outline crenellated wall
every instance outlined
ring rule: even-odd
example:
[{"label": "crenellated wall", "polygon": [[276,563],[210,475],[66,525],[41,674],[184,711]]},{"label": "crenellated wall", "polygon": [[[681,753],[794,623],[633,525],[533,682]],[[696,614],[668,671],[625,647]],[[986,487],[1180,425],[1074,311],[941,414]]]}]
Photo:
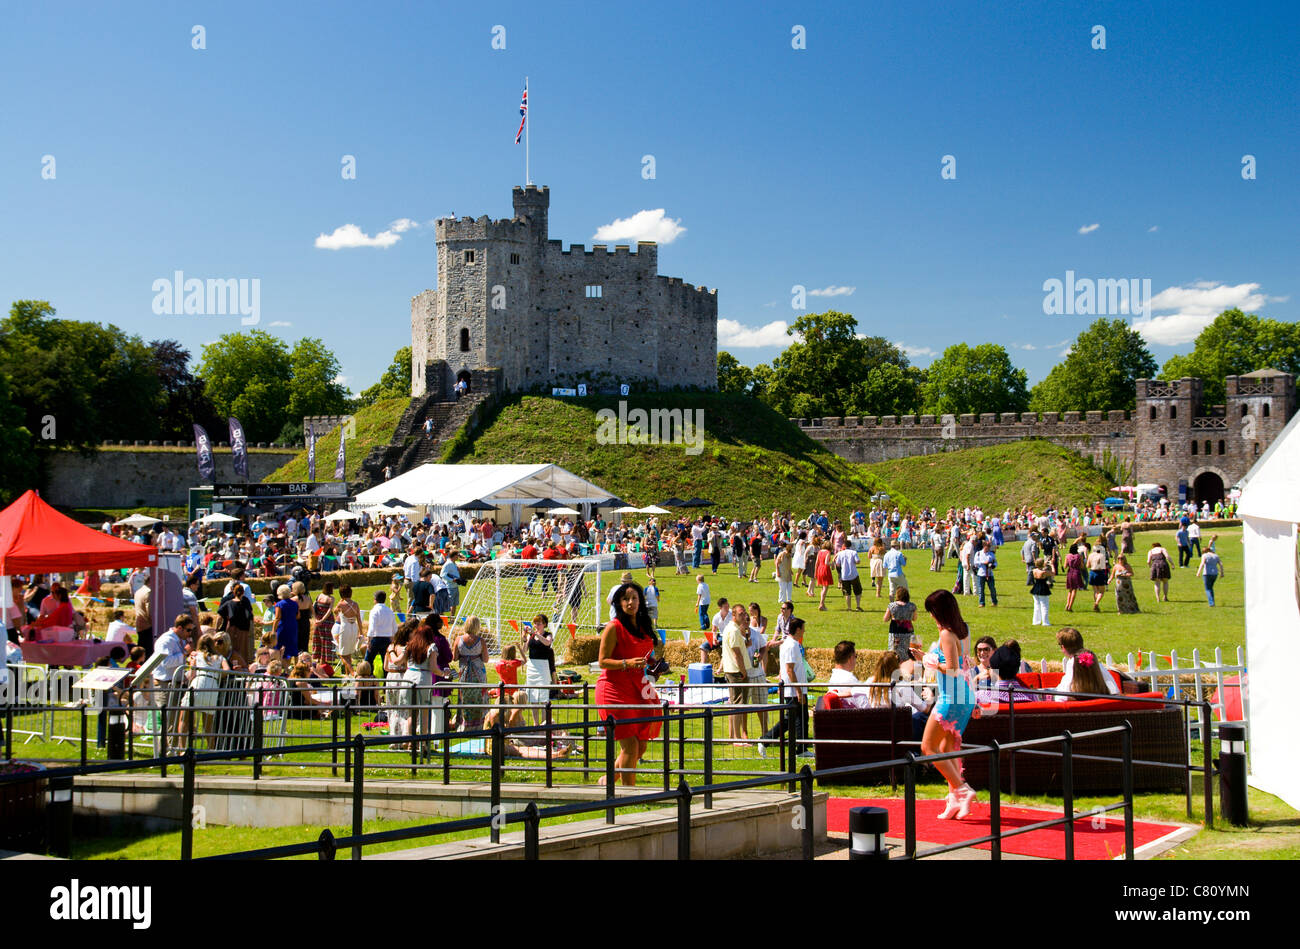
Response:
[{"label": "crenellated wall", "polygon": [[829,417],[812,419],[790,419],[806,434],[840,456],[855,462],[873,462],[1012,442],[1031,437],[1043,438],[1100,462],[1104,451],[1131,462],[1134,450],[1134,423],[1124,411],[1092,412],[997,414],[942,416]]}]

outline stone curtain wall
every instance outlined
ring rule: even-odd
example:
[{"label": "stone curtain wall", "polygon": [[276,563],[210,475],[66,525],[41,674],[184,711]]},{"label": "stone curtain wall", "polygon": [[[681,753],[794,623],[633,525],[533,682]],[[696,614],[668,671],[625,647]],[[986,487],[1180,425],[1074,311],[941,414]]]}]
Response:
[{"label": "stone curtain wall", "polygon": [[[113,508],[183,506],[188,503],[188,489],[200,485],[194,449],[158,450],[140,448],[132,450],[101,450],[89,459],[69,450],[54,454],[44,499],[56,505],[84,508]],[[299,449],[271,450],[250,449],[249,454],[249,481],[260,481],[296,456]],[[228,448],[215,448],[214,455],[216,482],[240,482],[233,469],[233,456]],[[333,471],[333,460],[329,458],[327,474]],[[318,476],[323,472],[318,457]]]},{"label": "stone curtain wall", "polygon": [[791,419],[804,433],[847,460],[867,463],[1012,442],[1031,437],[1043,438],[1101,463],[1103,450],[1131,463],[1135,448],[1134,423],[1123,410],[1109,412],[1023,413],[1018,416],[1010,412],[999,417],[994,413],[955,416],[946,431],[941,416],[830,417],[814,419]]}]

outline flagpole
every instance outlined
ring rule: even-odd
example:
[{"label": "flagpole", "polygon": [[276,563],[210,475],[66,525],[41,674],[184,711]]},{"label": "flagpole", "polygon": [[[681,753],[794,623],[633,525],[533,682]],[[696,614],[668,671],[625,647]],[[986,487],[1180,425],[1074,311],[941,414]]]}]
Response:
[{"label": "flagpole", "polygon": [[[532,185],[530,173],[529,138],[530,124],[528,120],[531,119],[532,103],[528,102],[528,109],[529,114],[525,116],[525,127],[526,185]],[[528,100],[528,78],[526,75],[525,84],[525,99]]]}]

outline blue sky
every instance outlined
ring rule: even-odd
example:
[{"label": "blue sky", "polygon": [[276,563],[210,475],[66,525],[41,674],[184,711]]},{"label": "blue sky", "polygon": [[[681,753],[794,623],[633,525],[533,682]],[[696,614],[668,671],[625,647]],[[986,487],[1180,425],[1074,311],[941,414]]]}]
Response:
[{"label": "blue sky", "polygon": [[[524,75],[530,76],[532,179],[551,188],[550,236],[590,246],[599,227],[635,217],[625,240],[661,235],[660,272],[719,289],[719,346],[752,365],[780,352],[796,284],[809,290],[806,313],[835,308],[855,314],[861,332],[898,341],[923,366],[951,343],[1001,342],[1036,382],[1095,315],[1043,315],[1044,280],[1149,278],[1155,299],[1144,332],[1158,361],[1189,348],[1198,328],[1227,305],[1296,321],[1299,136],[1296,121],[1300,4],[954,3],[729,5],[656,4],[29,4],[0,12],[0,221],[0,297],[50,299],[62,317],[110,322],[147,338],[177,338],[192,350],[242,326],[239,316],[155,314],[153,282],[181,270],[187,277],[260,280],[260,328],[287,338],[321,336],[339,355],[349,387],[369,386],[409,337],[409,298],[436,283],[432,219],[448,214],[510,216],[510,188],[523,180],[523,146],[513,145]],[[320,234],[345,243],[350,232],[387,246],[316,247]],[[356,179],[341,177],[343,155],[356,156]],[[655,156],[655,178],[642,178],[642,156]],[[955,179],[940,176],[945,154],[955,158]],[[494,26],[505,27],[505,50],[492,49]],[[1244,155],[1254,156],[1256,178],[1242,179]],[[793,27],[804,27],[806,49],[792,49]],[[206,49],[193,49],[193,26],[203,26]],[[1094,49],[1094,25],[1105,27],[1105,49]]]}]

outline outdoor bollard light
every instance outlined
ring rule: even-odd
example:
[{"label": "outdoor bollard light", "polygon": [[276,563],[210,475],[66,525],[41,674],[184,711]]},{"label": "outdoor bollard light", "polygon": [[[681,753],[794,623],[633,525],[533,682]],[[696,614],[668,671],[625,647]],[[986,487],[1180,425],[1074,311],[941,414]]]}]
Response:
[{"label": "outdoor bollard light", "polygon": [[123,760],[126,756],[126,733],[127,711],[119,708],[108,711],[107,756],[108,760]]},{"label": "outdoor bollard light", "polygon": [[869,806],[859,806],[850,809],[850,860],[888,860],[888,852],[884,843],[889,824],[889,812],[884,808]]},{"label": "outdoor bollard light", "polygon": [[1234,826],[1246,826],[1248,822],[1246,734],[1245,726],[1224,724],[1218,730],[1221,745],[1219,758],[1216,762],[1220,773],[1220,810]]},{"label": "outdoor bollard light", "polygon": [[47,851],[55,856],[71,858],[73,777],[69,775],[50,777],[48,787],[49,799],[46,811],[47,823]]}]

